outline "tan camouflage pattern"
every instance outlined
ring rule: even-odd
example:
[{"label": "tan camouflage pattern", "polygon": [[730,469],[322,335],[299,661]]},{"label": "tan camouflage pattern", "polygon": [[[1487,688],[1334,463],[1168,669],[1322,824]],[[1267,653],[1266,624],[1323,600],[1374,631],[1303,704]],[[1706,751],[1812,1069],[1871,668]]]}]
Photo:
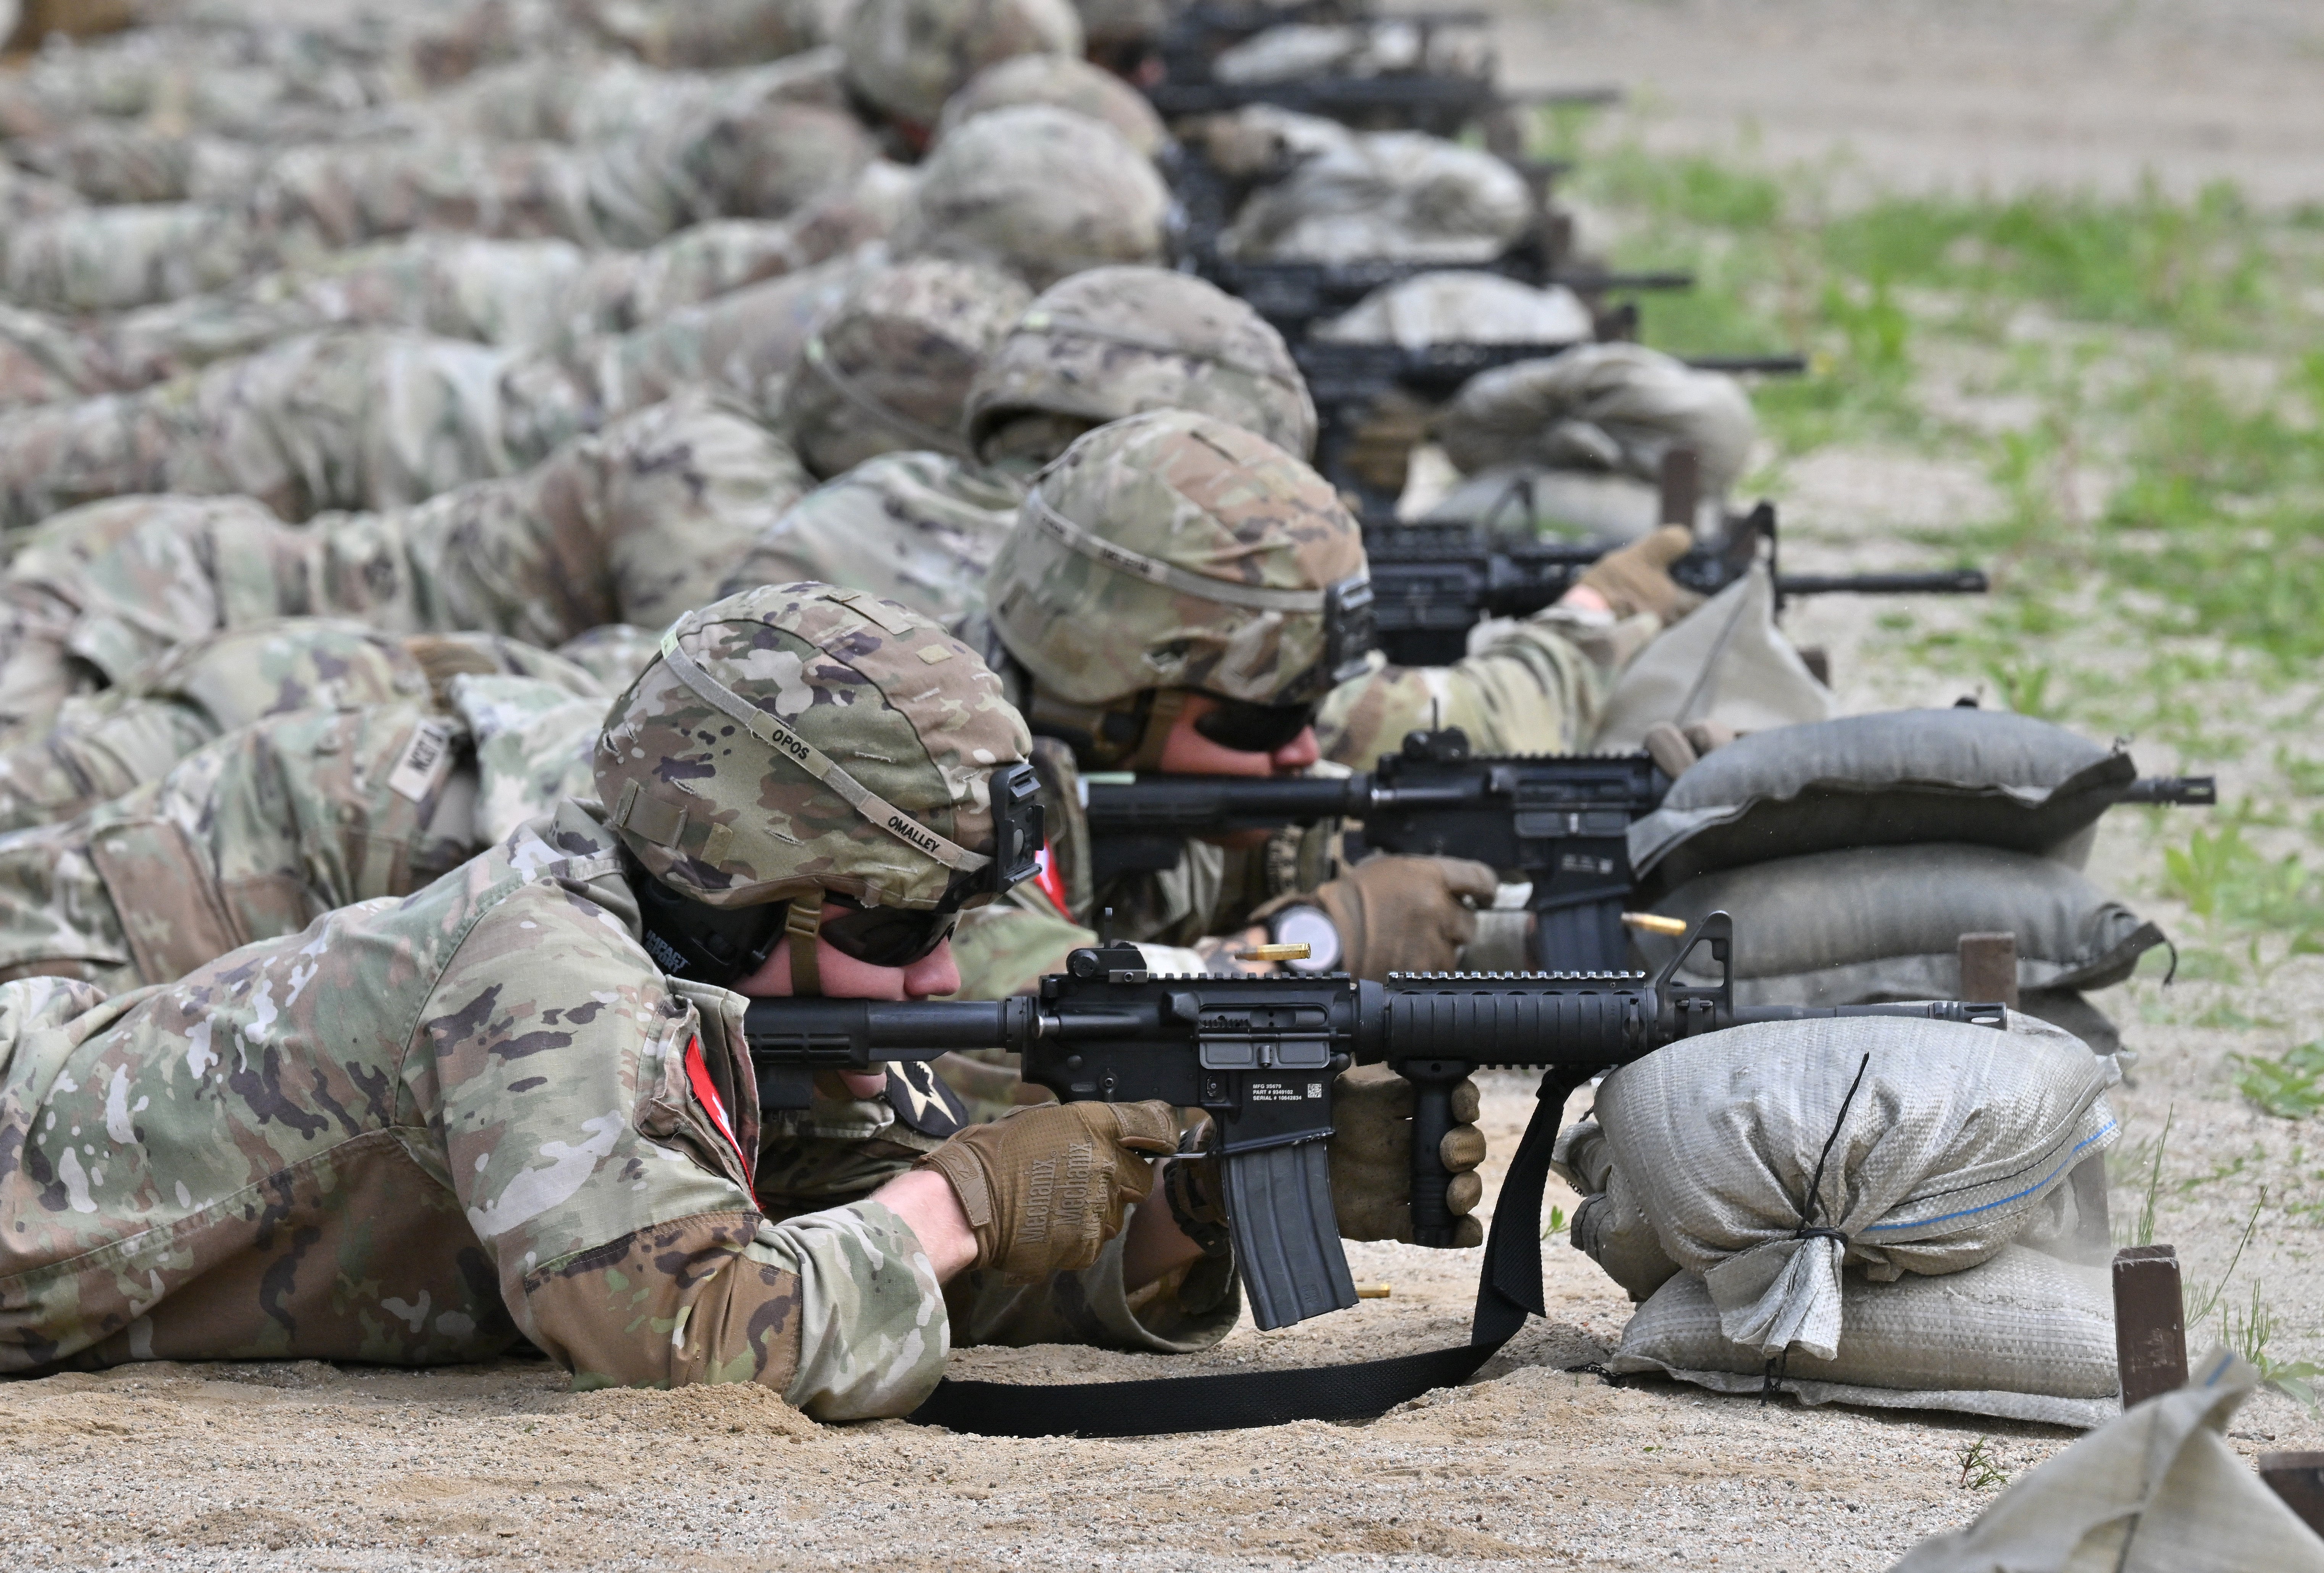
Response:
[{"label": "tan camouflage pattern", "polygon": [[1068,416],[1093,426],[1156,409],[1182,408],[1231,421],[1302,458],[1313,454],[1317,417],[1304,378],[1279,333],[1250,307],[1194,276],[1153,267],[1095,267],[1055,283],[1039,296],[989,358],[968,397],[967,434],[981,452],[1001,424],[1028,412]]},{"label": "tan camouflage pattern", "polygon": [[231,199],[74,208],[14,226],[0,240],[0,284],[17,305],[65,312],[118,311],[226,286],[260,272],[311,262],[325,253],[430,229],[512,238],[561,238],[589,248],[648,248],[690,225],[716,217],[779,218],[851,182],[876,154],[869,133],[840,108],[779,100],[684,117],[654,131],[590,146],[430,139],[312,145],[281,151]]},{"label": "tan camouflage pattern", "polygon": [[142,391],[0,415],[0,527],[23,528],[83,502],[139,492],[253,495],[283,518],[300,520],[329,508],[393,509],[540,463],[564,440],[695,387],[724,387],[749,400],[789,372],[814,319],[864,265],[844,257],[679,310],[630,333],[579,342],[564,354],[513,351],[384,329],[335,329],[302,336]]},{"label": "tan camouflage pattern", "polygon": [[984,263],[1017,275],[1038,291],[1076,271],[1112,264],[1157,264],[1165,260],[1170,197],[1154,166],[1102,123],[1051,105],[1026,104],[996,109],[963,123],[927,160],[918,187],[895,233],[898,255],[932,254]]},{"label": "tan camouflage pattern", "polygon": [[558,645],[556,655],[587,673],[606,695],[618,693],[633,680],[657,655],[659,631],[629,624],[604,624]]},{"label": "tan camouflage pattern", "polygon": [[382,330],[333,330],[302,337],[142,391],[0,416],[0,525],[22,529],[80,503],[133,493],[173,492],[254,496],[283,517],[297,521],[333,506],[394,507],[417,502],[471,479],[515,473],[603,418],[589,387],[566,369],[475,344]]},{"label": "tan camouflage pattern", "polygon": [[[715,603],[676,625],[678,643],[711,677],[835,760],[895,810],[974,854],[992,851],[990,772],[1026,758],[1030,736],[991,671],[972,650],[901,604],[822,584],[762,587]],[[596,758],[596,791],[628,847],[651,874],[715,906],[745,906],[821,891],[842,893],[867,904],[937,908],[954,875],[943,861],[857,810],[788,757],[748,733],[683,681],[665,660],[649,668],[609,711]]]},{"label": "tan camouflage pattern", "polygon": [[204,134],[173,134],[115,120],[84,121],[48,134],[10,141],[6,154],[16,164],[69,187],[94,204],[113,204],[224,199],[252,183],[265,165],[265,153],[257,144]]},{"label": "tan camouflage pattern", "polygon": [[358,624],[304,618],[224,632],[178,648],[117,688],[69,700],[43,736],[0,750],[0,831],[60,819],[161,776],[180,759],[221,734],[261,717],[305,708],[345,709],[394,700],[425,699],[429,692],[427,674],[399,641]]},{"label": "tan camouflage pattern", "polygon": [[72,969],[114,988],[171,981],[239,945],[297,933],[319,913],[362,900],[409,894],[483,849],[475,827],[475,773],[455,770],[466,741],[458,724],[423,704],[400,703],[346,711],[297,711],[243,727],[191,754],[160,779],[64,822],[0,838],[0,973]]},{"label": "tan camouflage pattern", "polygon": [[878,455],[905,449],[939,448],[965,453],[960,424],[971,384],[987,356],[1030,302],[1030,292],[1013,277],[978,264],[923,257],[862,274],[818,324],[787,386],[777,420],[803,461],[818,476],[833,477]]},{"label": "tan camouflage pattern", "polygon": [[1084,50],[1080,21],[1066,0],[857,0],[843,23],[838,36],[846,83],[868,104],[890,119],[925,130],[935,125],[946,100],[983,68],[1008,58],[1035,53],[1078,57]]},{"label": "tan camouflage pattern", "polygon": [[[1277,589],[1318,591],[1365,570],[1360,532],[1328,483],[1299,459],[1238,426],[1189,412],[1164,411],[1132,417],[1091,432],[1039,477],[1035,488],[1046,504],[1085,532],[1200,578]],[[1215,603],[1121,571],[1071,548],[1027,522],[1004,543],[991,577],[991,621],[1009,651],[1043,689],[1072,703],[1104,704],[1151,688],[1190,688],[1267,703],[1317,680],[1325,648],[1323,615]]]},{"label": "tan camouflage pattern", "polygon": [[847,470],[799,499],[755,541],[721,588],[731,595],[761,585],[811,580],[848,587],[902,603],[945,625],[983,610],[986,578],[1003,542],[1014,528],[1023,487],[1011,477],[936,452],[885,453]]},{"label": "tan camouflage pattern", "polygon": [[1070,54],[1044,52],[1019,55],[983,68],[945,100],[936,125],[939,142],[969,118],[995,109],[1022,104],[1049,104],[1107,123],[1135,152],[1151,160],[1160,153],[1168,141],[1167,130],[1146,97],[1113,73]]},{"label": "tan camouflage pattern", "polygon": [[586,252],[568,242],[424,235],[328,254],[309,266],[273,272],[223,291],[196,295],[92,322],[0,305],[0,411],[143,387],[307,333],[335,327],[393,328],[516,349],[569,350],[597,336],[624,333],[750,284],[799,272],[886,236],[910,184],[907,172],[885,163],[867,167],[861,179],[781,220],[725,219],[695,225],[645,252]]},{"label": "tan camouflage pattern", "polygon": [[746,550],[812,482],[785,446],[744,410],[697,393],[651,406],[567,446],[525,476],[464,487],[414,508],[374,514],[330,514],[294,529],[246,498],[123,497],[61,514],[26,543],[0,585],[0,713],[22,726],[41,724],[80,685],[79,662],[91,663],[116,684],[171,646],[214,633],[288,615],[347,616],[392,633],[487,631],[550,648],[606,623],[626,622],[657,628],[708,600]]},{"label": "tan camouflage pattern", "polygon": [[[604,827],[571,805],[405,902],[367,902],[327,916],[300,934],[226,956],[170,986],[102,1004],[88,985],[41,979],[0,986],[0,1028],[13,1049],[0,1088],[0,1211],[20,1226],[0,1234],[0,1369],[39,1371],[137,1358],[318,1357],[413,1365],[488,1358],[522,1334],[575,1373],[576,1385],[758,1380],[824,1419],[908,1411],[940,1374],[949,1332],[932,1273],[908,1231],[874,1202],[768,1226],[751,1194],[759,1121],[736,995],[674,988],[647,960]],[[696,1044],[705,1078],[726,1090],[724,1130],[694,1090],[687,1062]]]},{"label": "tan camouflage pattern", "polygon": [[0,76],[0,135],[19,139],[51,134],[93,116],[142,121],[178,129],[205,129],[235,137],[267,137],[321,133],[351,113],[420,89],[379,51],[306,29],[217,27],[163,23],[88,41],[51,40],[20,69]]},{"label": "tan camouflage pattern", "polygon": [[[1397,752],[1410,731],[1459,727],[1477,754],[1567,754],[1586,750],[1602,717],[1612,679],[1625,662],[1609,659],[1601,642],[1589,638],[1561,613],[1522,621],[1508,620],[1483,626],[1471,639],[1471,654],[1450,667],[1406,668],[1389,665],[1375,652],[1370,673],[1333,688],[1318,713],[1315,732],[1324,759],[1358,770],[1370,770],[1382,755]],[[1640,642],[1622,643],[1624,653],[1634,653]]]}]

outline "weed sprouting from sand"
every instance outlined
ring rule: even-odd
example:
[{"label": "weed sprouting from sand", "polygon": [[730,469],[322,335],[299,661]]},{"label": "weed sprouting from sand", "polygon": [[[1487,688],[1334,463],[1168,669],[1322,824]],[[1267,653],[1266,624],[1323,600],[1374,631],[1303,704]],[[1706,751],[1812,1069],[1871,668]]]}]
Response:
[{"label": "weed sprouting from sand", "polygon": [[2239,1092],[2264,1112],[2286,1119],[2301,1119],[2324,1108],[2324,1041],[2301,1045],[2274,1059],[2239,1055],[2229,1057],[2239,1067],[2235,1084]]},{"label": "weed sprouting from sand", "polygon": [[1960,1451],[1958,1456],[1960,1467],[1960,1484],[1962,1488],[1973,1492],[1999,1487],[2007,1485],[2009,1477],[1989,1437],[1980,1437]]},{"label": "weed sprouting from sand", "polygon": [[2174,1104],[2168,1107],[2163,1129],[2153,1140],[2151,1158],[2144,1165],[2149,1170],[2140,1208],[2135,1218],[2128,1222],[2126,1235],[2123,1226],[2116,1226],[2117,1246],[2145,1246],[2153,1245],[2157,1208],[2161,1191],[2163,1161],[2175,1114]]}]

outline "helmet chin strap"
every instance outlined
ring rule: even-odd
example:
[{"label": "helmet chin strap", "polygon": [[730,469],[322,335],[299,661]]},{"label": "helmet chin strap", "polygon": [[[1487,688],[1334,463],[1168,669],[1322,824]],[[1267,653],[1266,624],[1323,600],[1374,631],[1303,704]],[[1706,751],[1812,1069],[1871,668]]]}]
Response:
[{"label": "helmet chin strap", "polygon": [[1187,702],[1188,690],[1181,689],[1165,689],[1155,691],[1136,751],[1125,763],[1130,771],[1147,773],[1157,770],[1178,717]]},{"label": "helmet chin strap", "polygon": [[785,933],[789,945],[791,986],[794,997],[818,997],[822,993],[817,956],[824,893],[820,889],[790,900],[785,921]]}]

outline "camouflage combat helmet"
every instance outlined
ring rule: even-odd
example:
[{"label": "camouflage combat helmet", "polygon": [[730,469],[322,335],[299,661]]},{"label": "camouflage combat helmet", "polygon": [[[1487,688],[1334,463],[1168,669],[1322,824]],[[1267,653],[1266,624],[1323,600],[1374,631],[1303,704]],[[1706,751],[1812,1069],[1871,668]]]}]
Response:
[{"label": "camouflage combat helmet", "polygon": [[613,705],[596,746],[593,773],[609,822],[657,893],[639,890],[650,934],[656,906],[689,908],[708,922],[738,910],[786,902],[795,968],[809,958],[825,900],[908,915],[944,914],[988,901],[1031,870],[1039,828],[1023,817],[1033,793],[1028,733],[992,672],[973,651],[901,604],[825,585],[799,583],[758,588],[683,616],[663,635],[659,656]]},{"label": "camouflage combat helmet", "polygon": [[1370,640],[1370,590],[1360,529],[1328,483],[1300,459],[1238,426],[1193,412],[1168,410],[1135,416],[1091,431],[1038,477],[992,569],[990,588],[993,633],[1033,684],[1028,705],[1037,726],[1072,740],[1086,758],[1150,767],[1169,718],[1188,690],[1245,706],[1307,713],[1333,684],[1359,671]]},{"label": "camouflage combat helmet", "polygon": [[751,103],[733,111],[702,117],[689,124],[676,162],[720,215],[733,217],[785,217],[813,198],[844,185],[876,158],[879,147],[860,121],[844,110],[811,103],[774,100]]},{"label": "camouflage combat helmet", "polygon": [[930,156],[893,239],[899,255],[939,254],[1001,266],[1039,290],[1073,273],[1109,264],[1153,264],[1164,256],[1170,197],[1155,167],[1101,121],[1049,105],[1026,104],[993,110],[964,122]]},{"label": "camouflage combat helmet", "polygon": [[1108,123],[1136,152],[1150,159],[1161,152],[1167,139],[1167,129],[1148,99],[1119,77],[1084,60],[1059,54],[1025,54],[986,67],[945,101],[937,126],[939,140],[975,116],[1018,104],[1049,104]]},{"label": "camouflage combat helmet", "polygon": [[1190,275],[1150,267],[1114,266],[1078,273],[1045,291],[987,360],[967,398],[967,437],[981,456],[1000,427],[1026,413],[1056,416],[1084,429],[1160,408],[1185,408],[1232,422],[1298,456],[1310,454],[1316,436],[1316,414],[1303,376],[1279,333],[1247,304]]},{"label": "camouflage combat helmet", "polygon": [[1084,43],[1080,22],[1068,0],[860,0],[839,29],[844,79],[850,88],[881,114],[910,128],[933,128],[947,98],[983,67],[1022,54],[1041,53],[1080,56]]},{"label": "camouflage combat helmet", "polygon": [[1015,278],[973,264],[924,257],[876,271],[859,281],[809,335],[783,398],[779,422],[806,464],[818,477],[830,478],[878,454],[906,449],[928,449],[965,456],[960,422],[969,387],[983,360],[1027,306],[1029,293]]}]

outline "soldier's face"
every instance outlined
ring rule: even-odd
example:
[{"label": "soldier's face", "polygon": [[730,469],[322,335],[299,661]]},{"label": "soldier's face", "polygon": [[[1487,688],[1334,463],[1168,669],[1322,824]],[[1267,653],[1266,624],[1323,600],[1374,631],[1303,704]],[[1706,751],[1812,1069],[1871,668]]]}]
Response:
[{"label": "soldier's face", "polygon": [[1229,775],[1256,777],[1295,774],[1315,763],[1321,754],[1312,727],[1304,728],[1289,742],[1268,753],[1231,749],[1204,736],[1195,725],[1201,718],[1219,707],[1219,701],[1210,694],[1188,693],[1157,757],[1159,773]]},{"label": "soldier's face", "polygon": [[[822,991],[826,997],[903,1001],[951,994],[961,988],[961,977],[947,938],[926,957],[903,967],[881,967],[848,956],[824,939],[817,942],[816,965]],[[791,938],[784,939],[758,970],[733,985],[734,991],[752,997],[788,997],[793,993],[790,957]],[[869,1099],[884,1096],[886,1081],[884,1067],[863,1072],[843,1072],[841,1078],[853,1096]],[[825,917],[836,918],[850,910],[830,902],[825,906]]]},{"label": "soldier's face", "polygon": [[[1296,774],[1314,763],[1321,754],[1312,726],[1302,730],[1292,741],[1268,753],[1231,749],[1203,735],[1194,726],[1201,717],[1218,707],[1218,700],[1208,694],[1190,693],[1165,740],[1157,765],[1158,773],[1231,775],[1259,778]],[[1201,838],[1229,848],[1256,847],[1265,844],[1271,833],[1265,830],[1247,830]]]}]

